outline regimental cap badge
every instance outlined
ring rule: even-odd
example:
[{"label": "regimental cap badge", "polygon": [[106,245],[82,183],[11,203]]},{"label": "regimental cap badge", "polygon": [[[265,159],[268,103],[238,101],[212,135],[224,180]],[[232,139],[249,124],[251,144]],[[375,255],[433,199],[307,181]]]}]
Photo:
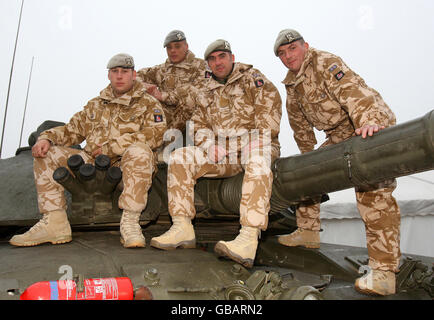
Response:
[{"label": "regimental cap badge", "polygon": [[295,37],[294,36],[292,33],[293,32],[290,32],[286,34],[286,39],[291,42],[293,41]]},{"label": "regimental cap badge", "polygon": [[229,42],[225,41],[224,40],[224,45],[226,50],[231,50],[231,48]]},{"label": "regimental cap badge", "polygon": [[126,57],[125,60],[125,65],[127,65],[131,67],[135,66],[134,65],[132,58],[128,57]]}]

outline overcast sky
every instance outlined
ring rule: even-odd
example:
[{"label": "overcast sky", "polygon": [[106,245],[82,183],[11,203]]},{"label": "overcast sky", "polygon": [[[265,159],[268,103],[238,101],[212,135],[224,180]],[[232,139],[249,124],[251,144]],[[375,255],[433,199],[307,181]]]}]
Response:
[{"label": "overcast sky", "polygon": [[[286,28],[296,28],[312,47],[337,54],[372,87],[379,91],[395,113],[400,123],[422,116],[434,108],[434,0],[364,1],[333,0],[323,1],[258,0],[182,1],[168,0],[150,1],[128,0],[25,0],[10,94],[2,158],[12,157],[18,146],[32,57],[35,59],[28,101],[22,146],[27,145],[28,136],[46,119],[66,122],[108,84],[106,66],[108,60],[116,53],[126,52],[134,56],[137,68],[152,66],[164,62],[167,56],[162,41],[171,30],[180,29],[185,32],[190,49],[200,58],[208,44],[219,38],[224,38],[230,42],[237,61],[252,64],[266,75],[278,88],[284,102],[286,95],[282,81],[287,71],[273,52],[273,45],[279,30]],[[0,54],[0,127],[2,127],[11,65],[20,9],[21,0],[0,0],[0,39],[2,44]],[[283,157],[298,153],[283,105],[280,139]],[[324,134],[319,132],[318,140],[322,142]]]}]

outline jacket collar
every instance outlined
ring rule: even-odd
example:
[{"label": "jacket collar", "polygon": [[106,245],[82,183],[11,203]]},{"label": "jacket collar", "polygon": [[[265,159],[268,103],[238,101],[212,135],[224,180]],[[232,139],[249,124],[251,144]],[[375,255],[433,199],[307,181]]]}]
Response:
[{"label": "jacket collar", "polygon": [[193,63],[195,59],[195,55],[189,50],[188,49],[185,59],[179,63],[175,64],[169,61],[171,60],[167,59],[165,63],[165,67],[168,68],[174,67],[179,68],[189,69],[191,68],[191,64]]},{"label": "jacket collar", "polygon": [[130,106],[131,102],[133,98],[138,98],[142,97],[145,91],[145,89],[142,83],[138,81],[135,81],[135,83],[132,89],[121,96],[119,97],[115,97],[113,90],[110,83],[105,89],[103,89],[100,93],[100,98],[111,103],[115,103],[120,104],[126,106]]},{"label": "jacket collar", "polygon": [[234,65],[232,72],[227,80],[225,84],[221,84],[216,80],[211,77],[208,83],[208,87],[211,91],[212,90],[216,88],[224,86],[229,85],[235,82],[243,76],[245,72],[253,67],[252,65],[245,64],[237,62],[235,62]]}]

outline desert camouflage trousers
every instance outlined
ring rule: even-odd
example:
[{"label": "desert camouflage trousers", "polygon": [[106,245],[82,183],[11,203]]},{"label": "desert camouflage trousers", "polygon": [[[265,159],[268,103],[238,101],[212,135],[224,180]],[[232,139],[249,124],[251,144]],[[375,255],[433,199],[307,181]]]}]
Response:
[{"label": "desert camouflage trousers", "polygon": [[[153,158],[154,156],[152,151],[146,143],[136,143],[129,146],[120,160],[112,165],[120,167],[122,174],[123,191],[119,198],[118,206],[122,209],[137,212],[141,212],[146,207],[148,191],[152,182],[152,175],[155,168]],[[69,170],[67,163],[68,158],[72,155],[77,154],[81,155],[85,163],[90,163],[94,164],[94,159],[88,154],[82,150],[59,146],[52,146],[49,150],[45,158],[34,158],[34,173],[38,202],[38,206],[41,213],[62,209],[66,209],[66,201],[64,193],[64,188],[53,179],[53,174],[56,169],[60,167],[65,167]]]},{"label": "desert camouflage trousers", "polygon": [[223,164],[210,162],[204,151],[200,147],[191,146],[177,149],[171,153],[168,171],[168,202],[169,212],[171,216],[185,216],[193,219],[196,213],[194,205],[194,187],[197,179],[201,177],[215,178],[230,177],[236,175],[244,170],[245,174],[243,179],[241,200],[240,205],[240,222],[242,226],[255,227],[265,231],[268,225],[268,214],[270,207],[269,201],[271,196],[273,176],[270,167],[271,161],[264,155],[252,152],[243,164]]},{"label": "desert camouflage trousers", "polygon": [[166,116],[167,129],[177,129],[181,131],[185,130],[186,126],[186,122],[190,120],[193,114],[194,109],[196,105],[189,103],[190,104],[178,104],[176,107],[167,105],[163,105],[163,109]]},{"label": "desert camouflage trousers", "polygon": [[[369,190],[363,190],[355,187],[357,207],[365,226],[367,246],[369,258],[369,266],[374,269],[385,271],[397,272],[399,265],[401,255],[400,248],[400,223],[401,225],[400,211],[396,199],[392,196],[392,192],[396,189],[396,180],[392,179],[381,183]],[[320,230],[320,203],[308,206],[301,206],[296,210],[297,225],[299,228],[311,230]],[[321,147],[338,142],[332,141],[330,139],[324,143]]]}]

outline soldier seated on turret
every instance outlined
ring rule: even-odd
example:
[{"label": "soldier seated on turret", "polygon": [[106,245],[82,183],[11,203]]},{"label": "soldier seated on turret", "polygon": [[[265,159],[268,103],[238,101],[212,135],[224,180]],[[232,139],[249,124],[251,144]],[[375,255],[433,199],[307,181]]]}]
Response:
[{"label": "soldier seated on turret", "polygon": [[[287,92],[287,109],[288,117],[297,145],[302,153],[313,151],[316,143],[314,128],[325,132],[327,140],[321,147],[342,142],[358,134],[364,138],[396,123],[395,116],[378,92],[367,86],[364,80],[347,66],[340,58],[332,54],[309,47],[299,32],[287,28],[279,33],[274,46],[275,54],[289,70],[284,82]],[[356,188],[356,196],[358,209],[365,223],[370,272],[367,276],[357,279],[355,285],[360,292],[387,295],[395,293],[395,274],[398,270],[400,258],[400,212],[396,201],[392,194],[396,187],[396,180],[391,180],[378,184],[377,188],[367,189]],[[278,241],[285,246],[303,246],[311,248],[319,248],[320,244],[320,203],[299,207],[296,212],[298,229],[291,234],[280,236]]]},{"label": "soldier seated on turret", "polygon": [[[156,168],[156,158],[155,151],[162,143],[166,124],[162,106],[153,96],[149,95],[141,82],[137,82],[134,61],[129,54],[117,54],[109,60],[107,67],[110,84],[95,98],[89,101],[82,111],[76,113],[66,125],[53,128],[42,132],[32,150],[34,161],[34,171],[39,209],[43,216],[41,220],[25,233],[11,238],[10,243],[16,246],[33,246],[48,242],[55,244],[70,242],[72,238],[71,228],[67,217],[64,188],[53,180],[53,172],[59,167],[67,167],[67,159],[74,154],[79,154],[86,163],[94,163],[97,156],[103,153],[109,157],[112,166],[120,167],[122,171],[123,190],[118,203],[123,212],[120,223],[121,243],[126,247],[145,247],[145,240],[139,222],[140,216],[146,205],[148,192],[152,182],[152,175]],[[86,145],[83,150],[67,148],[80,143],[86,140]]]}]

